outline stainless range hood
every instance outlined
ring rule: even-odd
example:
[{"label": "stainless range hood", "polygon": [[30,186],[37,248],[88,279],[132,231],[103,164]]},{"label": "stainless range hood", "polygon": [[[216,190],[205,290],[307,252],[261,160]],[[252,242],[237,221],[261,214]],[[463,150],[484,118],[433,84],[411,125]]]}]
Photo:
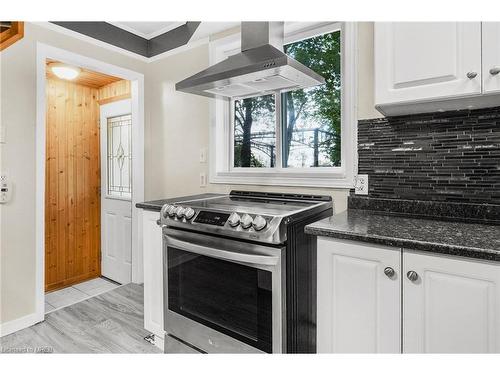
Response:
[{"label": "stainless range hood", "polygon": [[190,77],[176,84],[176,90],[188,93],[218,98],[236,98],[257,95],[279,90],[284,91],[315,86],[325,82],[324,78],[307,67],[286,55],[283,51],[284,22],[241,22],[241,52]]}]

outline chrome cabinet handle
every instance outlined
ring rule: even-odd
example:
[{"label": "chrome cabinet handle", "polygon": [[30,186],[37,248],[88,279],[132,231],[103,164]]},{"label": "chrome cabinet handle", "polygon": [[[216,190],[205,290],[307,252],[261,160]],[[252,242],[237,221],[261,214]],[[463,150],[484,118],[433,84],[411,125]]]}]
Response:
[{"label": "chrome cabinet handle", "polygon": [[489,71],[490,74],[492,75],[496,75],[500,73],[500,67],[496,66],[492,68]]},{"label": "chrome cabinet handle", "polygon": [[479,74],[476,72],[468,72],[467,74],[467,78],[472,79],[473,79]]},{"label": "chrome cabinet handle", "polygon": [[391,267],[387,267],[384,269],[384,273],[388,278],[392,278],[395,274],[395,270]]},{"label": "chrome cabinet handle", "polygon": [[413,271],[409,271],[407,274],[407,278],[411,281],[413,282],[417,281],[419,277],[417,273],[418,272]]}]

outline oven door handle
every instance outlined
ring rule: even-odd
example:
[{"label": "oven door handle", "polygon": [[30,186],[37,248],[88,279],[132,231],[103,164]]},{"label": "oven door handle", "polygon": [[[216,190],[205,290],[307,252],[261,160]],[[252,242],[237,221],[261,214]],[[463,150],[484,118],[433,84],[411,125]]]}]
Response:
[{"label": "oven door handle", "polygon": [[280,260],[280,255],[253,254],[237,252],[211,247],[201,245],[176,239],[171,236],[167,236],[166,241],[167,245],[177,248],[181,250],[224,260],[240,262],[252,265],[268,265],[273,266],[278,264]]}]

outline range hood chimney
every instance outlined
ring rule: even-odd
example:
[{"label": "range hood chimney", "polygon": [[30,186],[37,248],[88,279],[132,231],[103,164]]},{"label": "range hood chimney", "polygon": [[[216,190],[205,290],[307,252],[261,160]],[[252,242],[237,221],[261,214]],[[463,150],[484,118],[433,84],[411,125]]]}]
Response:
[{"label": "range hood chimney", "polygon": [[324,78],[307,67],[288,56],[283,52],[284,22],[241,22],[241,52],[226,59],[176,84],[176,90],[209,97],[231,99],[265,94],[275,91],[286,91],[311,87],[325,83]]},{"label": "range hood chimney", "polygon": [[284,33],[284,22],[241,22],[241,53],[249,50],[267,45],[272,45],[283,53]]}]

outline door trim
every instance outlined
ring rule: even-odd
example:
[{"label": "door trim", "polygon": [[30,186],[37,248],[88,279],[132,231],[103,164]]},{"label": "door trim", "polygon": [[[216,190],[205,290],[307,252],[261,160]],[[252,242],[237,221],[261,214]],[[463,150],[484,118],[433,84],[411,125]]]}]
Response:
[{"label": "door trim", "polygon": [[133,157],[132,168],[134,172],[132,182],[132,282],[141,283],[143,279],[142,240],[142,228],[139,221],[139,210],[135,207],[136,203],[144,201],[144,75],[140,73],[48,45],[38,42],[36,52],[36,93],[37,97],[36,108],[36,212],[35,217],[36,239],[36,266],[35,309],[36,319],[35,323],[44,320],[44,313],[45,243],[45,188],[46,122],[46,76],[45,72],[46,66],[45,60],[49,58],[91,70],[131,81],[132,119],[132,143],[135,153]]}]

